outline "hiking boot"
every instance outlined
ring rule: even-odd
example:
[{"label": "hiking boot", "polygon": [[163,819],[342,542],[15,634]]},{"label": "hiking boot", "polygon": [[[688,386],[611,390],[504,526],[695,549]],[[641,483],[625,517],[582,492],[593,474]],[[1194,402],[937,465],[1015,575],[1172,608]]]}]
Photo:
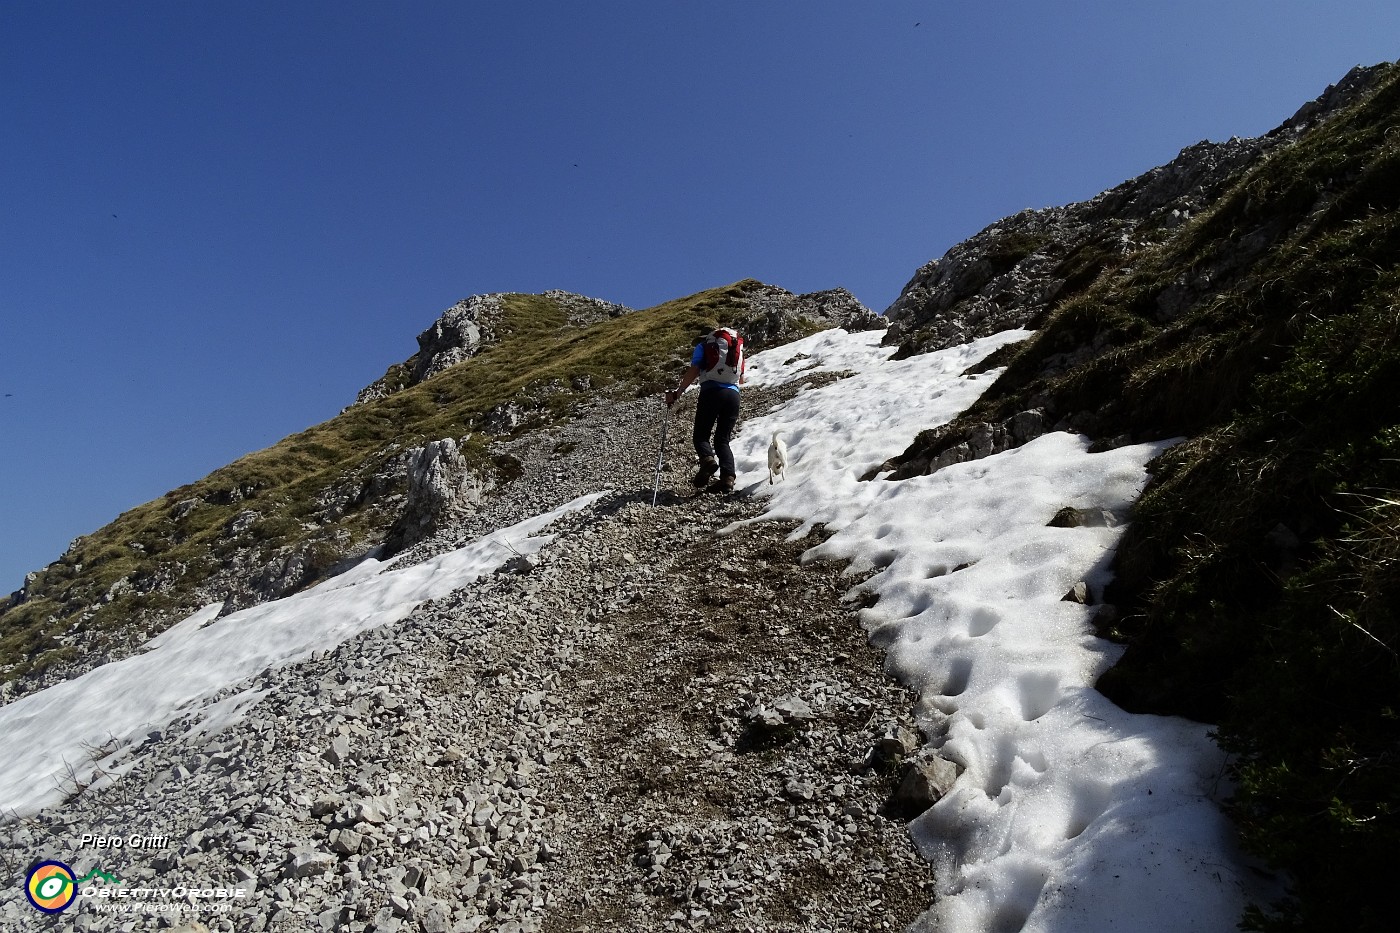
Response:
[{"label": "hiking boot", "polygon": [[712,488],[715,492],[723,494],[733,492],[735,485],[735,475],[725,474],[720,477],[714,484]]},{"label": "hiking boot", "polygon": [[695,474],[692,479],[692,484],[697,487],[704,487],[714,473],[718,470],[719,466],[718,461],[714,459],[702,460]]}]

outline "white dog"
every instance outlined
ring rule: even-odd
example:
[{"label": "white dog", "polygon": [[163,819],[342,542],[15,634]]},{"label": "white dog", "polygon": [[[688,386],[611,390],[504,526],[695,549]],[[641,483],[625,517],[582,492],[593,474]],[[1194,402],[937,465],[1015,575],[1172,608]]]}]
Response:
[{"label": "white dog", "polygon": [[773,485],[775,476],[785,476],[785,470],[787,463],[787,448],[779,433],[774,432],[768,451],[769,483]]}]

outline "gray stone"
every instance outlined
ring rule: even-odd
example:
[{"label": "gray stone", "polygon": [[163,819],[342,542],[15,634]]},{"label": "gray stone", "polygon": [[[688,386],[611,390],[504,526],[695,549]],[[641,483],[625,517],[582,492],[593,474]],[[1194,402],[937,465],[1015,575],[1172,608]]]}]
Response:
[{"label": "gray stone", "polygon": [[238,536],[252,528],[262,516],[260,512],[248,510],[239,513],[227,522],[224,529],[224,536],[229,538]]},{"label": "gray stone", "polygon": [[813,783],[808,781],[790,780],[784,785],[784,795],[797,800],[812,801],[816,795],[816,789]]},{"label": "gray stone", "polygon": [[892,799],[893,806],[905,814],[914,815],[923,812],[943,797],[952,787],[958,776],[958,768],[954,763],[932,752],[926,752],[910,761],[899,786]]},{"label": "gray stone", "polygon": [[422,933],[448,933],[451,916],[451,911],[445,903],[431,898],[426,898],[419,901],[416,907],[419,918],[419,925]]},{"label": "gray stone", "polygon": [[320,817],[334,814],[343,804],[343,798],[336,794],[325,794],[318,797],[312,805],[311,812],[313,816]]},{"label": "gray stone", "polygon": [[336,864],[336,859],[332,854],[317,850],[304,850],[293,853],[286,872],[289,877],[300,879],[307,878],[321,874],[331,869]]},{"label": "gray stone", "polygon": [[876,751],[886,760],[891,761],[905,758],[918,749],[918,739],[914,732],[907,727],[895,725],[889,728],[876,744]]},{"label": "gray stone", "polygon": [[498,568],[496,573],[505,574],[524,575],[535,571],[536,565],[532,559],[525,555],[513,555]]},{"label": "gray stone", "polygon": [[816,715],[808,703],[800,697],[795,695],[791,695],[781,699],[773,704],[773,708],[786,722],[794,724],[806,723],[815,719]]},{"label": "gray stone", "polygon": [[1072,528],[1079,527],[1115,527],[1118,523],[1117,518],[1110,511],[1099,509],[1082,509],[1066,507],[1059,510],[1046,525],[1050,527]]},{"label": "gray stone", "polygon": [[1089,605],[1091,601],[1091,594],[1087,583],[1083,581],[1079,581],[1062,597],[1062,601],[1073,602],[1082,605]]},{"label": "gray stone", "polygon": [[323,754],[323,758],[333,764],[342,764],[351,758],[351,749],[349,741],[345,736],[337,736]]},{"label": "gray stone", "polygon": [[450,437],[430,442],[411,452],[408,476],[409,482],[403,512],[390,529],[385,539],[384,552],[389,555],[395,554],[432,535],[440,528],[474,509],[486,488],[483,479],[470,469],[455,440]]},{"label": "gray stone", "polygon": [[363,843],[363,836],[353,829],[345,828],[339,830],[331,847],[334,852],[344,855],[352,855],[358,853]]}]

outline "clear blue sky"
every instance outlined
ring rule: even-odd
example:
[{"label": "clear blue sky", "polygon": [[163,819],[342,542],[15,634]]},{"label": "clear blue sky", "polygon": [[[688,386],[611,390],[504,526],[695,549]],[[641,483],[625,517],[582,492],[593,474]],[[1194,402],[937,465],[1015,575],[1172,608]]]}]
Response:
[{"label": "clear blue sky", "polygon": [[712,0],[703,3],[139,2],[0,1],[0,594],[123,511],[338,412],[360,388],[415,351],[414,336],[454,301],[473,293],[561,288],[641,307],[750,276],[799,292],[844,285],[875,310],[885,309],[918,266],[1004,214],[1087,198],[1170,158],[1189,143],[1266,132],[1356,64],[1396,59],[1400,6],[1392,0],[1180,0],[1176,2],[879,2]]}]

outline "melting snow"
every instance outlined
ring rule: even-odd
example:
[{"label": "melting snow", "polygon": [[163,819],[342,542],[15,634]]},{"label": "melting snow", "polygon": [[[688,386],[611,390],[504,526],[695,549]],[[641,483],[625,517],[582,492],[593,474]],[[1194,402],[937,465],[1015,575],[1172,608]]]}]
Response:
[{"label": "melting snow", "polygon": [[[851,575],[878,570],[862,587],[880,598],[860,615],[873,640],[886,647],[888,668],[920,692],[919,719],[962,772],[950,793],[910,826],[916,843],[937,868],[941,897],[914,927],[952,933],[996,931],[1167,931],[1232,928],[1256,889],[1216,802],[1222,789],[1223,756],[1202,725],[1180,719],[1126,714],[1092,688],[1121,650],[1093,635],[1089,608],[1061,599],[1077,581],[1101,590],[1121,528],[1047,528],[1060,508],[1103,509],[1124,517],[1149,478],[1144,467],[1171,442],[1138,445],[1089,455],[1084,437],[1052,432],[1014,450],[898,482],[858,478],[907,446],[920,430],[949,422],[999,374],[960,375],[999,346],[1028,336],[1024,331],[1007,332],[942,352],[889,362],[876,333],[847,335],[836,330],[753,357],[758,380],[781,381],[795,372],[852,371],[855,375],[801,394],[779,409],[749,421],[735,449],[740,483],[769,500],[765,519],[798,519],[797,538],[819,523],[835,534],[803,558],[849,560]],[[788,441],[788,479],[768,486],[765,448],[776,430]]]}]

